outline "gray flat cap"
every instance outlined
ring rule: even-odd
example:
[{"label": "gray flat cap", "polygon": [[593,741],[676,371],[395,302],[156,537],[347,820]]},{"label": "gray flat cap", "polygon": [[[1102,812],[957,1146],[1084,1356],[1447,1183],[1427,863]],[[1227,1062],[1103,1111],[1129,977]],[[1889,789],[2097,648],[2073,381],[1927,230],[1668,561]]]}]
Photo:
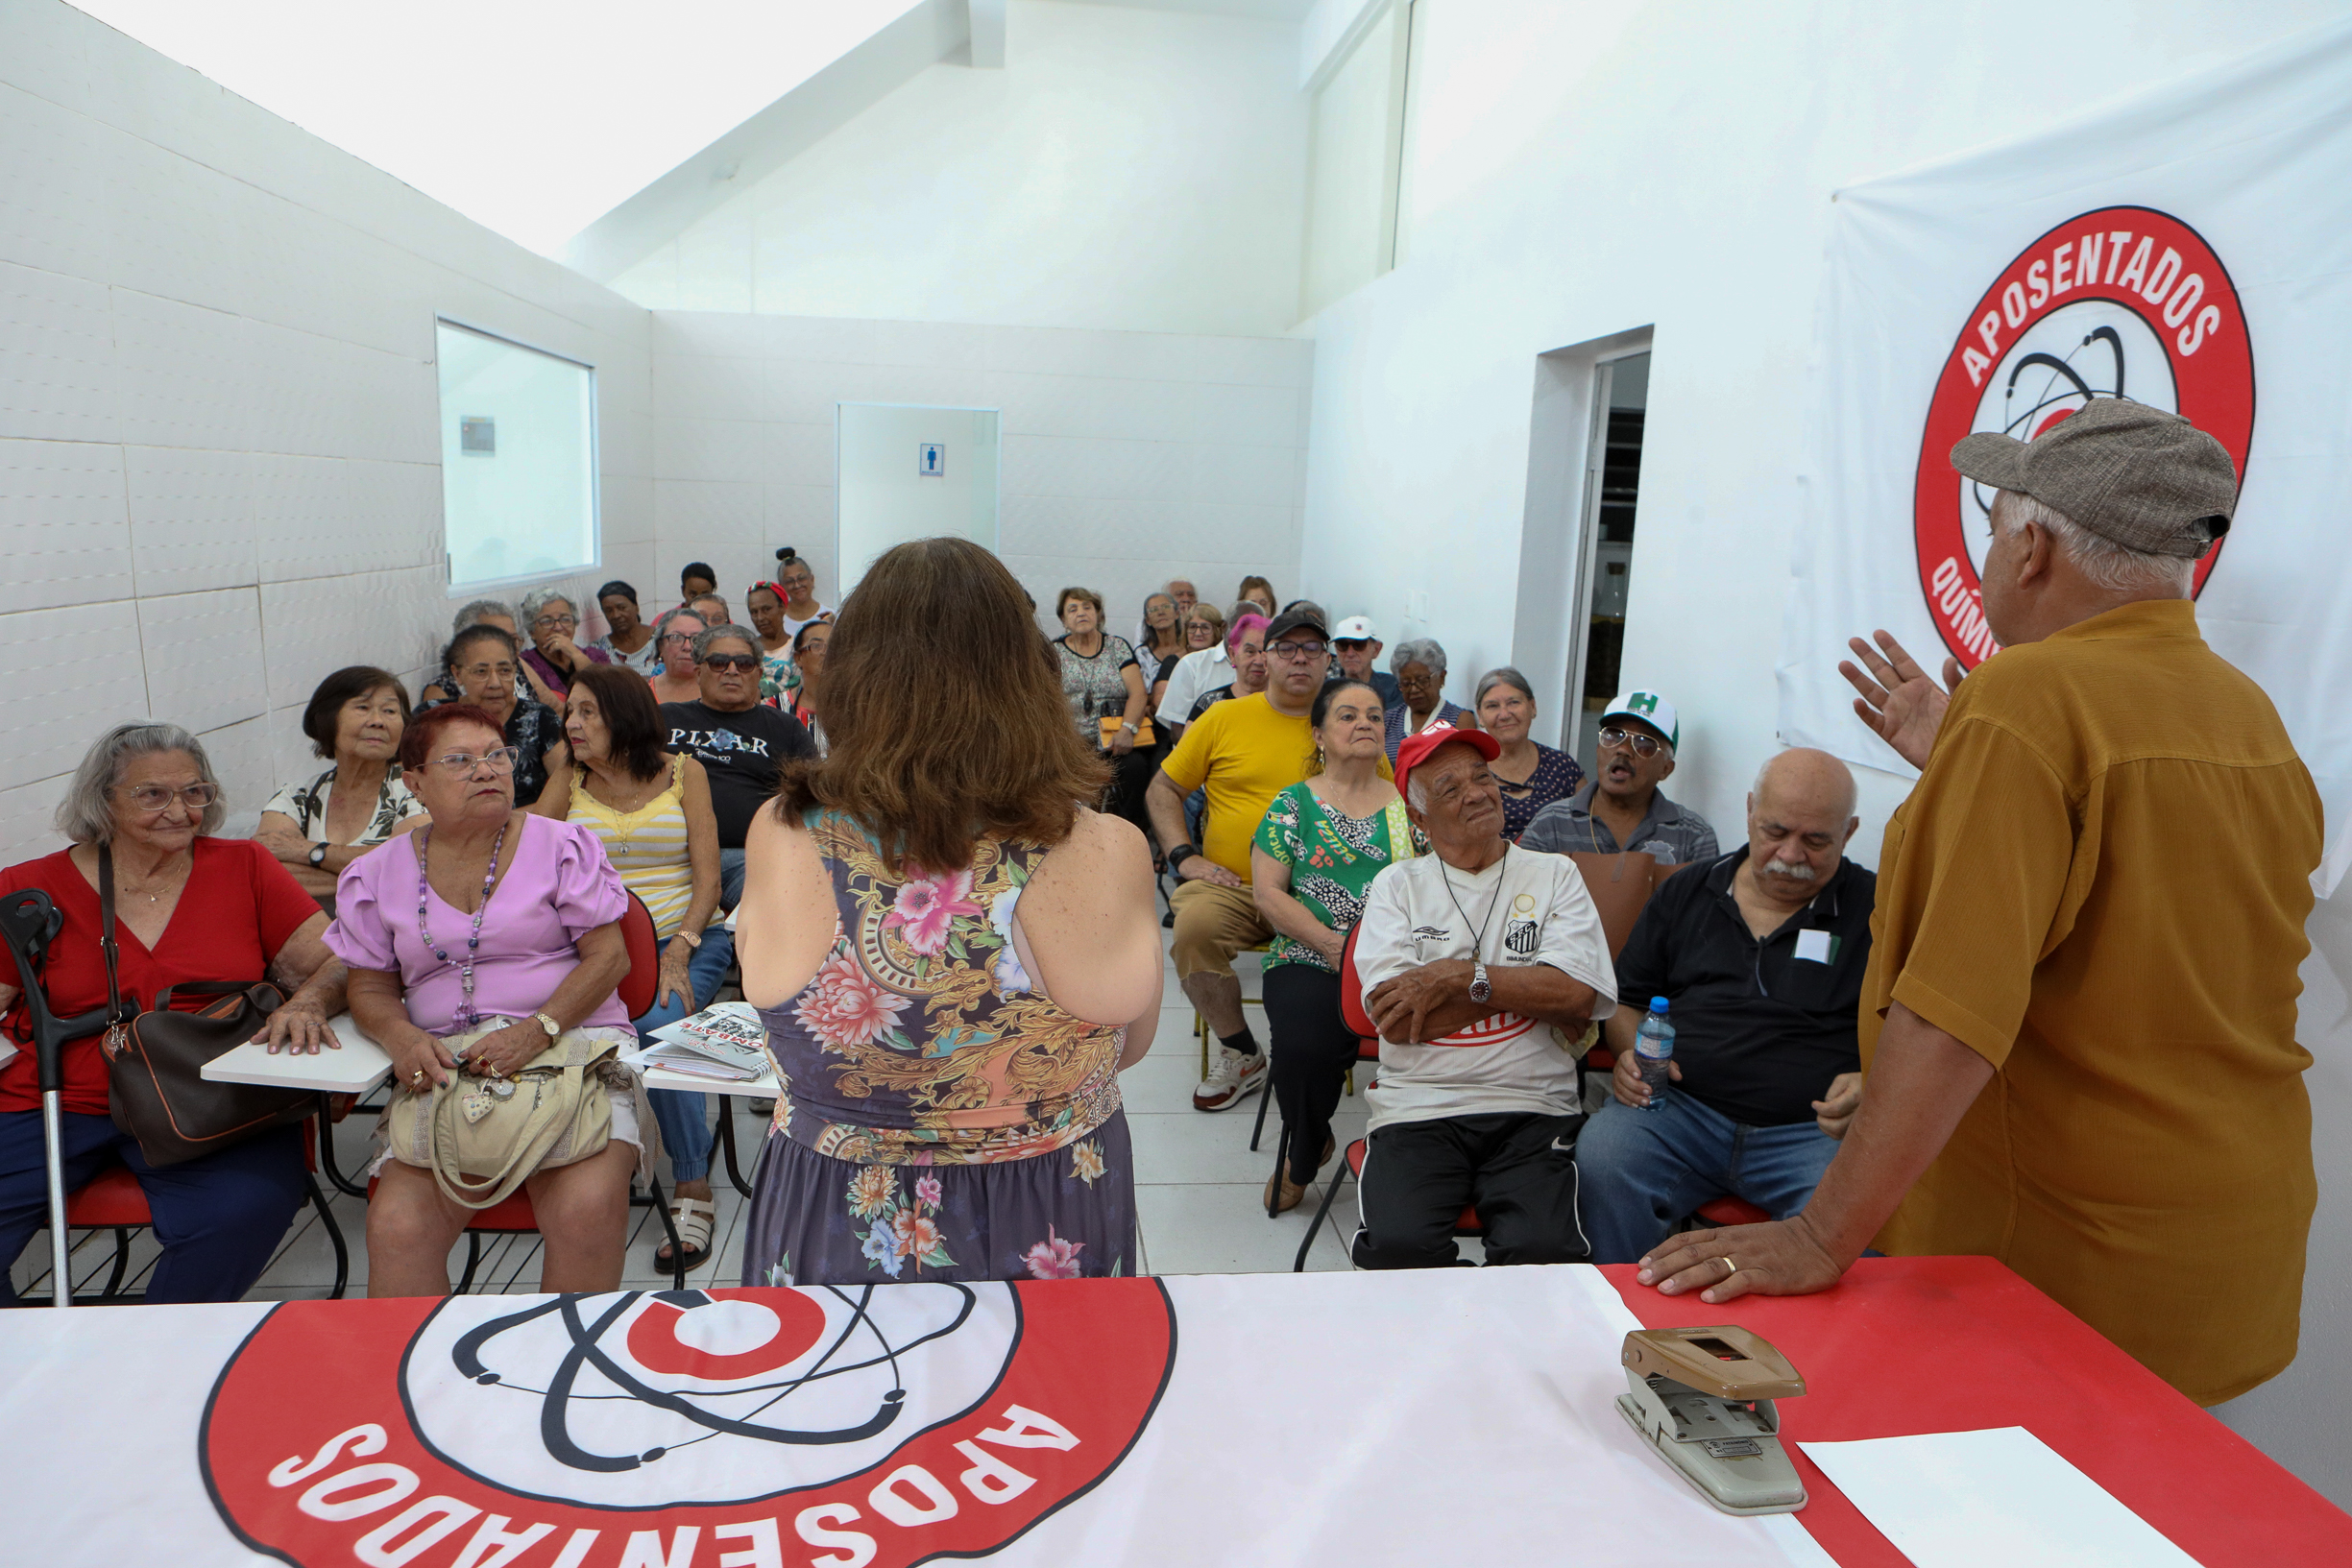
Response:
[{"label": "gray flat cap", "polygon": [[2184,419],[2127,398],[2096,398],[2026,443],[1995,433],[1969,434],[1952,448],[1951,463],[1960,473],[1977,482],[2032,496],[2103,538],[2138,553],[2198,559],[2229,529],[2238,491],[2235,468],[2220,443]]}]

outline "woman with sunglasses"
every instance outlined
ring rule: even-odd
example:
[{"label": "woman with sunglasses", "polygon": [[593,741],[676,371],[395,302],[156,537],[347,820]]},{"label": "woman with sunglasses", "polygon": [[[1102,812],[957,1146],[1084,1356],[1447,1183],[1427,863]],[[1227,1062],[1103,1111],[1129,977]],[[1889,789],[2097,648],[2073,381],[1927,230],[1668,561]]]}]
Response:
[{"label": "woman with sunglasses", "polygon": [[[270,1048],[313,1050],[331,1039],[325,1022],[343,1007],[346,976],[322,941],[328,919],[288,871],[258,842],[215,836],[227,813],[222,792],[200,742],[176,725],[141,722],[115,727],[86,752],[59,808],[54,826],[71,848],[0,871],[0,898],[36,888],[47,894],[63,922],[47,953],[42,985],[53,1013],[71,1018],[108,1005],[100,889],[110,873],[118,941],[115,960],[122,998],[144,1007],[163,989],[199,981],[274,982],[292,997],[269,1018]],[[117,1164],[128,1167],[145,1190],[162,1250],[145,1288],[150,1303],[235,1301],[257,1281],[303,1196],[303,1131],[283,1126],[158,1171],[111,1120],[101,1032],[64,1045],[61,1141],[66,1187],[76,1190]],[[43,1113],[29,1019],[14,984],[0,984],[6,1032],[20,1049],[0,1068],[0,1306],[16,1304],[5,1268],[47,1220]],[[205,1006],[217,997],[176,998],[181,1007]]]}]

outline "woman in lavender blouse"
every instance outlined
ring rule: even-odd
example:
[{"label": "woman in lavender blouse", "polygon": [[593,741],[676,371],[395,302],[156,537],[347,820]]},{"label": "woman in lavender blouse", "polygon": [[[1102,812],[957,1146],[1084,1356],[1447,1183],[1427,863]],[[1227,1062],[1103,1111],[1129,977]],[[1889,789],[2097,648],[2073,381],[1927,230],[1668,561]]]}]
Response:
[{"label": "woman in lavender blouse", "polygon": [[[491,714],[470,704],[446,704],[418,715],[402,737],[403,775],[432,822],[350,864],[337,882],[337,917],[324,940],[352,972],[348,1004],[355,1022],[392,1055],[395,1092],[420,1095],[458,1074],[497,1079],[526,1066],[566,1031],[631,1047],[636,1039],[616,988],[630,963],[619,925],[628,896],[592,829],[515,809],[513,784],[516,756]],[[610,1143],[584,1154],[560,1142],[525,1183],[544,1242],[542,1289],[591,1293],[616,1289],[620,1279],[631,1174],[649,1166],[659,1141],[633,1074],[613,1065],[602,1081],[614,1111]],[[367,1213],[371,1297],[447,1293],[447,1256],[473,1214],[442,1196],[429,1168],[385,1146],[369,1172],[379,1180]],[[443,1040],[497,1018],[510,1021],[457,1060]]]}]

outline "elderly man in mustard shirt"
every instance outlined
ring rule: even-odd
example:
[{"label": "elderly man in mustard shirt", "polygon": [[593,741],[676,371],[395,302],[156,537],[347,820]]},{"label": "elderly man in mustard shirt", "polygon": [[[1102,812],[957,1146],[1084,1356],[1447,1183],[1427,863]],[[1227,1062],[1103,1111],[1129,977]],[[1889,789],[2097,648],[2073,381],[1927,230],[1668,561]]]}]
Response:
[{"label": "elderly man in mustard shirt", "polygon": [[1642,1259],[1641,1280],[1709,1301],[1824,1290],[1872,1242],[1892,1253],[1995,1255],[2193,1399],[2216,1405],[2271,1378],[2294,1359],[2308,1229],[2316,1201],[2305,1052],[2293,1033],[2322,823],[2316,790],[2267,696],[2201,640],[2190,593],[2194,564],[2230,524],[2237,476],[2221,446],[2179,417],[2121,398],[2095,400],[2028,443],[1976,433],[1952,448],[1953,467],[1996,495],[1982,609],[2003,649],[1962,682],[1951,661],[1940,688],[1883,632],[1842,670],[1862,694],[1855,710],[1923,774],[1886,830],[1861,1015],[1862,1102],[1809,1206],[1792,1220],[1679,1236]]}]

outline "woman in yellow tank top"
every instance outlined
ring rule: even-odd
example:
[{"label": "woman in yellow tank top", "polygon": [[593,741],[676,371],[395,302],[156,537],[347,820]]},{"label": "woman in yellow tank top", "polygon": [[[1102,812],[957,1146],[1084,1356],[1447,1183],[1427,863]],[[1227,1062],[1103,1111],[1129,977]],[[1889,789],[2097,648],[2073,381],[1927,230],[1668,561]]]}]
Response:
[{"label": "woman in yellow tank top", "polygon": [[[566,702],[565,722],[573,766],[551,779],[531,810],[587,826],[598,834],[613,868],[651,914],[662,958],[653,1008],[632,1021],[641,1037],[689,1015],[715,999],[728,961],[723,947],[705,951],[700,935],[716,908],[720,889],[717,832],[705,771],[693,758],[664,752],[660,714],[645,678],[626,667],[593,665],[576,673]],[[648,1093],[673,1170],[672,1214],[691,1268],[707,1257],[715,1216],[707,1171],[713,1137],[707,1120],[707,1095],[652,1089]],[[656,1257],[668,1267],[667,1242]]]}]

